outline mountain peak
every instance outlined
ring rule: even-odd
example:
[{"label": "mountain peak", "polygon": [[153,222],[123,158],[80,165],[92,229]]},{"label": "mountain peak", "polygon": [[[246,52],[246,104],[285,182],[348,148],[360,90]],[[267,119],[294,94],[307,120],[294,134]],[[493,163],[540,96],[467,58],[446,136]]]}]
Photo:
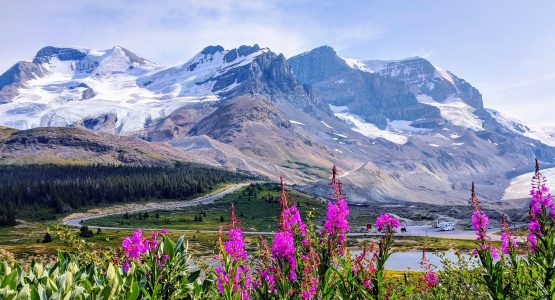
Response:
[{"label": "mountain peak", "polygon": [[404,82],[412,93],[417,97],[429,99],[443,103],[457,101],[462,101],[476,109],[483,109],[482,97],[478,90],[465,81],[459,78],[452,73],[431,63],[428,59],[417,56],[396,60],[364,60],[344,59],[351,68],[371,73],[377,73],[382,76],[389,77]]},{"label": "mountain peak", "polygon": [[323,45],[309,51],[302,53],[296,56],[311,55],[318,55],[333,56],[337,56],[337,54],[334,48],[328,45]]},{"label": "mountain peak", "polygon": [[86,52],[81,49],[66,47],[62,47],[46,46],[39,50],[33,59],[33,63],[39,64],[49,62],[52,57],[57,57],[61,61],[75,60],[79,60],[83,58],[87,55]]},{"label": "mountain peak", "polygon": [[205,47],[201,52],[201,54],[205,55],[209,55],[214,54],[219,52],[223,52],[226,50],[220,45],[212,45]]},{"label": "mountain peak", "polygon": [[343,59],[338,56],[332,47],[324,45],[301,54],[290,58],[288,61],[295,73],[295,76],[302,82],[310,84],[313,84],[332,77],[338,74],[348,71],[350,68]]}]

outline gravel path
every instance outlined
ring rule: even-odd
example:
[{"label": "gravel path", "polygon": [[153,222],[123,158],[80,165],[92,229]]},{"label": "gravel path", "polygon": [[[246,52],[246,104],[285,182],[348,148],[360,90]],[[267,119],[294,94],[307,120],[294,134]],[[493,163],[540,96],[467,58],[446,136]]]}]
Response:
[{"label": "gravel path", "polygon": [[[122,204],[104,208],[96,208],[80,213],[74,213],[62,219],[63,224],[74,227],[80,227],[82,221],[99,218],[111,215],[116,215],[120,214],[151,210],[168,210],[211,203],[219,199],[228,194],[232,193],[241,188],[252,184],[252,182],[247,182],[243,183],[235,184],[221,191],[199,197],[193,200],[176,201],[168,202],[150,202],[139,204],[135,203],[127,204]],[[112,229],[130,229],[128,228],[99,227],[101,228]]]}]

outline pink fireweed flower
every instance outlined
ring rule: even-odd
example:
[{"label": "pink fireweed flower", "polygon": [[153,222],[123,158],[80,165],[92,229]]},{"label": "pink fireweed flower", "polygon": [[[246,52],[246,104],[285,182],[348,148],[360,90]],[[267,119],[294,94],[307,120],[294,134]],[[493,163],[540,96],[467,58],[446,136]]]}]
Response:
[{"label": "pink fireweed flower", "polygon": [[340,198],[336,204],[328,201],[328,205],[326,215],[326,219],[323,230],[322,235],[329,235],[331,239],[331,237],[337,237],[337,243],[340,245],[344,245],[346,238],[346,233],[349,229],[349,225],[348,220],[349,210],[345,198]]},{"label": "pink fireweed flower", "polygon": [[528,227],[531,232],[539,233],[541,229],[541,227],[538,220],[537,219],[533,219],[529,221]]},{"label": "pink fireweed flower", "polygon": [[252,281],[248,266],[241,265],[241,261],[247,259],[247,254],[244,248],[245,244],[243,237],[241,228],[237,226],[241,223],[236,219],[234,206],[232,204],[231,211],[231,217],[232,223],[229,225],[230,229],[226,234],[229,238],[224,244],[223,239],[222,228],[220,225],[219,237],[220,255],[216,257],[220,261],[221,265],[215,268],[217,288],[218,292],[222,294],[227,290],[231,290],[234,299],[240,299],[244,300],[249,299],[249,292],[252,287]]},{"label": "pink fireweed flower", "polygon": [[425,270],[425,272],[421,279],[426,284],[426,288],[431,288],[436,286],[437,285],[438,277],[436,273],[432,270],[432,266],[426,257],[425,253],[426,253],[424,248],[422,252],[421,264],[422,266]]},{"label": "pink fireweed flower", "polygon": [[512,251],[518,248],[518,244],[516,240],[516,237],[513,236],[510,230],[509,225],[507,221],[507,216],[503,214],[501,225],[502,225],[501,244],[501,250],[503,254],[508,254]]},{"label": "pink fireweed flower", "polygon": [[544,229],[541,224],[546,221],[552,221],[555,216],[555,203],[552,198],[549,188],[545,185],[546,179],[540,171],[539,161],[536,158],[536,167],[535,174],[532,179],[532,187],[530,193],[532,198],[530,202],[530,220],[528,226],[529,230],[528,239],[529,248],[534,253],[537,246],[537,237],[542,236]]},{"label": "pink fireweed flower", "polygon": [[267,283],[268,289],[269,291],[273,291],[275,288],[275,280],[273,275],[267,270],[262,270],[260,273],[260,278]]},{"label": "pink fireweed flower", "polygon": [[126,237],[122,242],[122,247],[124,251],[125,256],[130,259],[138,259],[142,254],[147,252],[150,249],[148,240],[143,240],[142,231],[140,228],[133,233],[131,237]]},{"label": "pink fireweed flower", "polygon": [[375,225],[380,232],[386,233],[395,231],[393,230],[401,226],[398,220],[390,216],[386,213],[381,215],[376,219]]},{"label": "pink fireweed flower", "polygon": [[[123,262],[123,269],[125,273],[130,269],[130,261],[141,262],[141,256],[146,255],[152,255],[153,252],[153,257],[161,268],[163,265],[160,261],[160,256],[156,252],[158,249],[159,240],[155,239],[159,236],[157,232],[155,232],[151,235],[151,239],[145,238],[141,229],[137,229],[132,235],[131,237],[127,237],[123,239],[121,244],[123,251],[124,258]],[[166,256],[168,254],[163,254]]]},{"label": "pink fireweed flower", "polygon": [[494,259],[499,259],[499,255],[498,251],[495,247],[491,247],[490,249],[491,257]]},{"label": "pink fireweed flower", "polygon": [[436,273],[434,272],[429,272],[424,275],[424,279],[427,288],[435,287],[437,285],[438,277]]},{"label": "pink fireweed flower", "polygon": [[509,254],[510,250],[510,249],[514,249],[518,248],[518,244],[516,240],[516,237],[512,236],[511,236],[509,232],[502,232],[501,239],[501,249],[504,254]]},{"label": "pink fireweed flower", "polygon": [[474,182],[472,182],[470,203],[472,208],[474,211],[471,218],[474,231],[476,232],[477,237],[476,239],[482,243],[482,248],[484,247],[484,243],[489,239],[486,234],[487,230],[487,226],[489,223],[489,219],[485,213],[480,212],[479,207],[480,201],[476,195]]},{"label": "pink fireweed flower", "polygon": [[372,286],[370,279],[365,279],[363,284],[364,284],[365,287],[369,290],[371,290]]},{"label": "pink fireweed flower", "polygon": [[164,228],[160,230],[160,234],[165,235],[167,234],[167,229],[164,229]]},{"label": "pink fireweed flower", "polygon": [[531,252],[535,252],[535,248],[537,247],[537,238],[535,234],[531,232],[528,235],[527,240],[529,244],[529,248]]},{"label": "pink fireweed flower", "polygon": [[294,239],[291,233],[287,231],[285,232],[277,232],[275,235],[271,251],[272,258],[277,259],[282,259],[289,263],[289,277],[292,281],[296,281],[297,277],[295,272],[296,268],[295,250],[294,243]]},{"label": "pink fireweed flower", "polygon": [[129,271],[130,265],[129,261],[127,259],[124,263],[123,268],[124,272],[127,273]]},{"label": "pink fireweed flower", "polygon": [[306,228],[301,219],[300,214],[298,210],[295,206],[291,206],[283,211],[282,213],[283,231],[293,231],[295,227],[296,226],[303,237],[306,235]]},{"label": "pink fireweed flower", "polygon": [[473,215],[472,216],[472,222],[474,231],[480,231],[485,230],[489,222],[489,220],[486,214],[479,211],[474,211]]},{"label": "pink fireweed flower", "polygon": [[245,245],[242,234],[242,230],[239,228],[231,228],[227,233],[229,240],[225,242],[224,247],[225,250],[236,263],[240,259],[247,259],[247,254],[244,248]]},{"label": "pink fireweed flower", "polygon": [[229,278],[228,278],[226,273],[223,270],[221,266],[219,266],[215,268],[216,278],[217,284],[217,288],[219,293],[223,293],[224,291],[224,283],[229,283]]}]

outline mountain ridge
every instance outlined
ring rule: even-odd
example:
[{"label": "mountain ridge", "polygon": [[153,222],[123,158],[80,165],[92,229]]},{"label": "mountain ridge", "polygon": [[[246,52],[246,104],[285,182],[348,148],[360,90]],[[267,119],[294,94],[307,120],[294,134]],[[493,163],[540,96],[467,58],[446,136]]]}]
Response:
[{"label": "mountain ridge", "polygon": [[[504,176],[516,170],[529,168],[532,156],[547,162],[555,162],[555,149],[548,134],[485,109],[480,92],[468,82],[422,58],[412,58],[395,61],[356,60],[340,58],[332,47],[323,46],[290,58],[254,44],[227,50],[218,45],[205,47],[188,61],[170,66],[157,65],[119,46],[104,50],[44,47],[32,62],[23,62],[15,69],[0,75],[0,94],[14,96],[0,104],[0,124],[21,129],[40,127],[73,127],[112,139],[117,136],[143,140],[139,148],[160,145],[173,150],[177,156],[225,168],[248,170],[268,177],[283,175],[291,182],[304,185],[308,189],[320,189],[332,164],[344,171],[342,179],[351,189],[350,201],[411,202],[455,204],[465,200],[469,181],[483,181],[479,186],[487,202],[495,204],[510,181]],[[55,153],[60,139],[46,138],[44,144],[18,142],[20,153]],[[10,149],[4,140],[4,151],[10,154]]]}]

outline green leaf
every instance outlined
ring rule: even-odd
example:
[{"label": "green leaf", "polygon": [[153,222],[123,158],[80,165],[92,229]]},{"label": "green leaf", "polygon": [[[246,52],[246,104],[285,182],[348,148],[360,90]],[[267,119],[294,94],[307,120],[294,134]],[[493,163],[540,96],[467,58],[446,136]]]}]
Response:
[{"label": "green leaf", "polygon": [[138,283],[135,281],[133,281],[130,287],[130,288],[129,292],[127,296],[127,300],[136,300],[139,296],[140,291]]},{"label": "green leaf", "polygon": [[187,281],[190,283],[194,282],[199,276],[201,272],[200,268],[199,270],[196,271],[192,273],[187,277]]},{"label": "green leaf", "polygon": [[25,284],[21,289],[17,295],[15,299],[19,300],[28,299],[32,296],[31,295],[30,288],[28,284]]}]

